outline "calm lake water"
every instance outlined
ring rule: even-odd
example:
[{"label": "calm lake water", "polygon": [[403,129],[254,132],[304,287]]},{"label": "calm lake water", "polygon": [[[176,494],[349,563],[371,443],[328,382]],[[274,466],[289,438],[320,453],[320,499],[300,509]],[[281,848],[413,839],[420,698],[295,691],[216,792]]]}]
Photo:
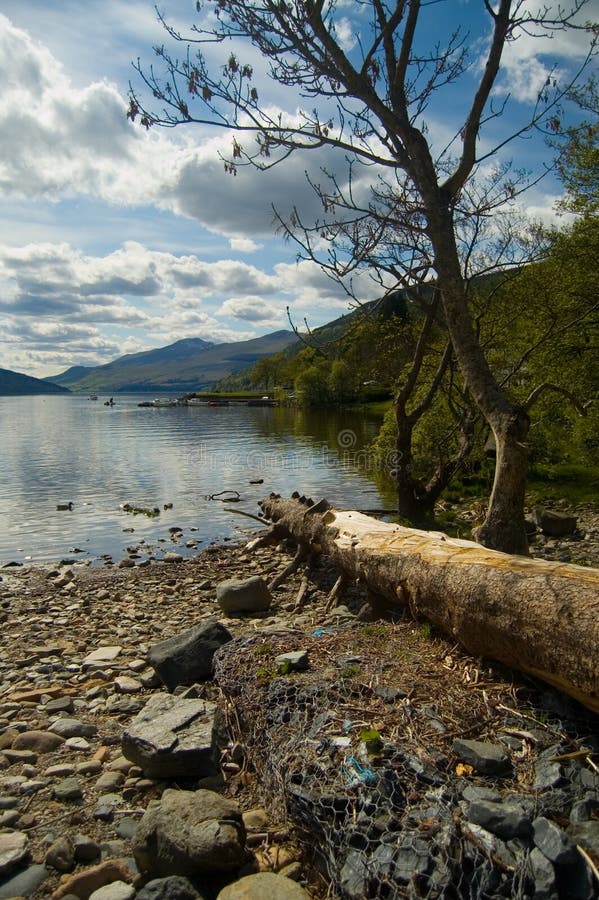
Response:
[{"label": "calm lake water", "polygon": [[[281,408],[214,407],[138,408],[137,403],[148,398],[138,395],[118,395],[113,409],[84,396],[0,397],[0,561],[40,562],[64,558],[97,559],[104,553],[120,559],[128,547],[142,544],[143,551],[158,556],[169,550],[194,554],[198,549],[185,549],[185,542],[197,539],[200,547],[227,538],[238,539],[254,527],[248,518],[226,511],[225,507],[258,513],[257,501],[272,491],[285,496],[297,490],[316,499],[324,496],[334,505],[364,509],[393,505],[393,495],[383,493],[360,471],[359,458],[379,427],[379,420],[355,413],[305,412]],[[124,511],[124,503],[162,510],[156,519]],[[239,503],[223,503],[209,496],[224,490],[240,492]],[[179,526],[183,531],[182,539],[175,547],[168,528]],[[57,505],[72,502],[73,510],[57,511]],[[263,484],[249,484],[262,477]]]}]

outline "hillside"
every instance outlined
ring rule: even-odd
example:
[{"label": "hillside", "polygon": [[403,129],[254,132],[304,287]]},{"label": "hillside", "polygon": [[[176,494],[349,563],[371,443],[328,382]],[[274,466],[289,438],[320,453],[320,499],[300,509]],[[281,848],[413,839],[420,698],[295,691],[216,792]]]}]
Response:
[{"label": "hillside", "polygon": [[198,338],[181,340],[164,347],[124,356],[104,365],[87,369],[83,377],[78,377],[77,366],[56,377],[75,391],[109,391],[114,393],[132,391],[167,391],[175,393],[207,389],[224,376],[250,366],[260,358],[278,352],[296,339],[292,331],[279,331],[262,337],[246,341],[216,345]]},{"label": "hillside", "polygon": [[71,393],[67,388],[46,380],[39,379],[9,370],[0,368],[0,396],[7,396]]}]

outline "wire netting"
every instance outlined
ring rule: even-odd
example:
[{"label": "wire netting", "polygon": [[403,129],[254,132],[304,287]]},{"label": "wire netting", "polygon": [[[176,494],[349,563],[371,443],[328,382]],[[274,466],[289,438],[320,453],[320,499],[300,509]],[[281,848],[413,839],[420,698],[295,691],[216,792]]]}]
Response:
[{"label": "wire netting", "polygon": [[[385,625],[316,630],[310,638],[294,634],[233,640],[217,653],[216,678],[229,703],[230,725],[236,739],[242,742],[256,772],[262,800],[292,821],[300,832],[314,864],[330,885],[330,895],[358,900],[373,898],[516,898],[532,896],[527,844],[522,840],[502,841],[463,819],[463,786],[476,780],[482,790],[498,788],[498,779],[463,779],[451,749],[454,737],[465,734],[482,739],[488,735],[498,707],[513,700],[510,683],[493,682],[470,664],[447,653],[447,644],[415,631],[412,625]],[[308,648],[309,669],[289,672],[287,664],[277,663],[277,654]],[[517,776],[523,784],[532,777],[526,754],[522,751]]]}]

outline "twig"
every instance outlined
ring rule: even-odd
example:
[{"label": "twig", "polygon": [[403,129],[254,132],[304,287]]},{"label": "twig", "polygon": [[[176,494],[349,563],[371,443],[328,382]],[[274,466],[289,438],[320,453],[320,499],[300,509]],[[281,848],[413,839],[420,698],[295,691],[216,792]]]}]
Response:
[{"label": "twig", "polygon": [[327,597],[325,603],[324,611],[327,613],[332,609],[339,594],[346,581],[346,576],[342,574],[338,576],[338,577]]},{"label": "twig", "polygon": [[305,575],[302,579],[300,587],[296,597],[294,611],[298,611],[303,609],[305,596],[308,590],[309,583],[308,579]]},{"label": "twig", "polygon": [[255,515],[240,509],[228,508],[224,508],[224,511],[230,512],[245,516],[259,522],[264,525],[270,525],[270,521],[263,517]]},{"label": "twig", "polygon": [[309,552],[309,546],[304,543],[300,543],[297,548],[296,553],[293,559],[279,575],[272,579],[268,586],[269,590],[272,591],[278,587],[286,580],[288,576],[292,574],[297,570],[299,566],[307,557]]}]

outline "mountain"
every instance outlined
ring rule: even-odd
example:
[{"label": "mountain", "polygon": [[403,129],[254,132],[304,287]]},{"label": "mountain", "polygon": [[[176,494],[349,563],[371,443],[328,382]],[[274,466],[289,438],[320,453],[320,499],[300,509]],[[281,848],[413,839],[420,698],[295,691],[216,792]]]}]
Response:
[{"label": "mountain", "polygon": [[0,368],[0,395],[4,396],[23,395],[55,394],[71,393],[67,388],[43,379],[39,379],[9,370]]},{"label": "mountain", "polygon": [[66,387],[75,381],[81,379],[94,368],[92,367],[80,365],[71,367],[64,372],[58,375],[44,378],[45,381]]},{"label": "mountain", "polygon": [[[229,374],[250,366],[260,358],[273,354],[283,349],[295,340],[293,331],[278,331],[262,337],[246,341],[222,344],[214,344],[199,338],[181,340],[165,347],[124,356],[104,365],[90,368],[74,367],[55,377],[74,391],[99,391],[115,393],[133,391],[165,391],[180,393],[211,388],[216,381]],[[78,368],[84,368],[84,375],[78,375]]]}]

